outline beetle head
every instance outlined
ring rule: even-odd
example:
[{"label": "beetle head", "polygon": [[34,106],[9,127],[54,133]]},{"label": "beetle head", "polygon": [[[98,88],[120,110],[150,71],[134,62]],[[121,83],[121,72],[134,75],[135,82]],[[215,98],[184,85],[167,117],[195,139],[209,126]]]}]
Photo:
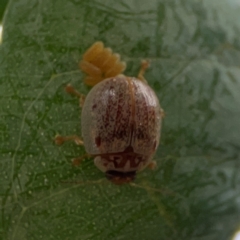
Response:
[{"label": "beetle head", "polygon": [[113,183],[119,185],[132,182],[135,179],[136,171],[126,172],[121,172],[113,170],[110,170],[105,173],[106,178],[112,182]]}]

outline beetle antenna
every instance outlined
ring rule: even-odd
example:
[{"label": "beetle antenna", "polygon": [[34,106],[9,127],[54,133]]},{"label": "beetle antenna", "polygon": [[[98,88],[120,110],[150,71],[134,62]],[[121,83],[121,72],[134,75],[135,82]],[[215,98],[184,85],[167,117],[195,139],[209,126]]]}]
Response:
[{"label": "beetle antenna", "polygon": [[146,190],[147,190],[160,193],[164,195],[174,196],[175,197],[179,197],[183,198],[184,197],[179,194],[171,190],[166,188],[158,189],[147,186],[140,185],[132,182],[132,183],[129,184],[130,186],[143,189]]},{"label": "beetle antenna", "polygon": [[101,178],[101,179],[94,181],[59,181],[63,184],[74,184],[83,185],[87,184],[85,185],[95,184],[99,184],[104,183],[104,180],[106,183],[105,178]]}]

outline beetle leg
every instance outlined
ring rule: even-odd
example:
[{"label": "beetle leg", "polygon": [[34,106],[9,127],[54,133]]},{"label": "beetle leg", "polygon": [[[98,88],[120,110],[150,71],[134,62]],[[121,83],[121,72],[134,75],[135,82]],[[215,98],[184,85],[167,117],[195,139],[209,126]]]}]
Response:
[{"label": "beetle leg", "polygon": [[139,79],[144,82],[147,83],[146,79],[144,78],[144,74],[146,70],[150,65],[149,61],[145,60],[143,60],[141,64],[141,67],[138,74],[138,79]]},{"label": "beetle leg", "polygon": [[148,164],[148,168],[152,170],[155,170],[157,168],[157,164],[156,161],[152,161]]},{"label": "beetle leg", "polygon": [[84,154],[83,156],[72,159],[72,165],[75,166],[79,166],[84,159],[87,158],[91,157],[92,156],[88,154]]},{"label": "beetle leg", "polygon": [[83,141],[77,136],[76,135],[68,136],[64,136],[56,135],[55,140],[54,138],[55,144],[60,145],[61,145],[65,142],[67,141],[71,141],[73,140],[77,145],[82,146],[84,145]]},{"label": "beetle leg", "polygon": [[161,108],[160,111],[160,116],[163,118],[165,118],[166,115],[164,110]]},{"label": "beetle leg", "polygon": [[70,94],[78,97],[79,99],[79,105],[82,109],[86,96],[80,93],[73,87],[71,87],[73,86],[69,84],[65,87],[65,91]]}]

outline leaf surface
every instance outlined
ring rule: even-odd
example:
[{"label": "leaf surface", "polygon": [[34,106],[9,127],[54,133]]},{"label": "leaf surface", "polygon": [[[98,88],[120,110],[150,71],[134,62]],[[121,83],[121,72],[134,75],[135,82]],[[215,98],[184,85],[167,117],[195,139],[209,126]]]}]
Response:
[{"label": "leaf surface", "polygon": [[[143,240],[170,239],[185,239],[202,240],[229,239],[238,228],[240,219],[239,195],[240,103],[240,19],[238,2],[221,0],[186,1],[172,0],[125,0],[113,1],[87,0],[57,1],[18,0],[9,2],[3,21],[3,39],[0,48],[0,195],[1,204],[0,235],[4,239],[139,239]],[[120,54],[127,65],[126,75],[136,76],[141,59],[151,59],[151,67],[146,74],[149,84],[155,91],[166,113],[161,138],[161,144],[155,157],[158,163],[158,169],[154,172],[147,170],[137,176],[136,186],[115,186],[103,179],[103,175],[94,165],[92,159],[87,159],[77,168],[71,166],[71,159],[84,154],[84,148],[68,143],[60,147],[54,145],[53,139],[56,134],[69,135],[74,134],[81,135],[78,101],[64,93],[64,86],[70,83],[85,94],[90,90],[82,83],[83,75],[78,68],[78,64],[85,50],[98,39]],[[65,184],[61,181],[80,181],[81,184]]]}]

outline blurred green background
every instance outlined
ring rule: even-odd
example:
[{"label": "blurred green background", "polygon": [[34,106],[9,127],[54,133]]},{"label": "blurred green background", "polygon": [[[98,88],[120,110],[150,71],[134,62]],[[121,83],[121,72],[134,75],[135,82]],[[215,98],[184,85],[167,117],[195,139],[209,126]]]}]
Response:
[{"label": "blurred green background", "polygon": [[0,3],[0,22],[2,22],[3,15],[8,2],[8,0],[1,0]]},{"label": "blurred green background", "polygon": [[[4,33],[0,50],[0,239],[81,239],[93,239],[180,240],[230,240],[240,227],[240,93],[240,9],[238,1],[216,0],[80,0],[11,0],[7,6],[3,23]],[[161,142],[155,158],[158,163],[158,169],[154,171],[147,170],[137,175],[136,183],[139,187],[113,185],[105,180],[99,181],[105,177],[94,165],[92,159],[86,159],[80,167],[73,167],[70,159],[85,154],[84,148],[68,143],[60,147],[54,145],[53,138],[58,133],[64,135],[81,134],[78,101],[64,93],[64,86],[70,83],[86,95],[89,90],[82,82],[83,75],[77,66],[85,50],[97,40],[101,40],[119,54],[127,64],[126,74],[133,77],[137,74],[141,59],[150,59],[152,65],[145,75],[150,85],[155,91],[166,114],[163,124]],[[60,181],[81,180],[81,184],[64,184]],[[164,189],[171,189],[176,195],[171,195],[164,193]],[[1,13],[7,2],[1,1]]]}]

